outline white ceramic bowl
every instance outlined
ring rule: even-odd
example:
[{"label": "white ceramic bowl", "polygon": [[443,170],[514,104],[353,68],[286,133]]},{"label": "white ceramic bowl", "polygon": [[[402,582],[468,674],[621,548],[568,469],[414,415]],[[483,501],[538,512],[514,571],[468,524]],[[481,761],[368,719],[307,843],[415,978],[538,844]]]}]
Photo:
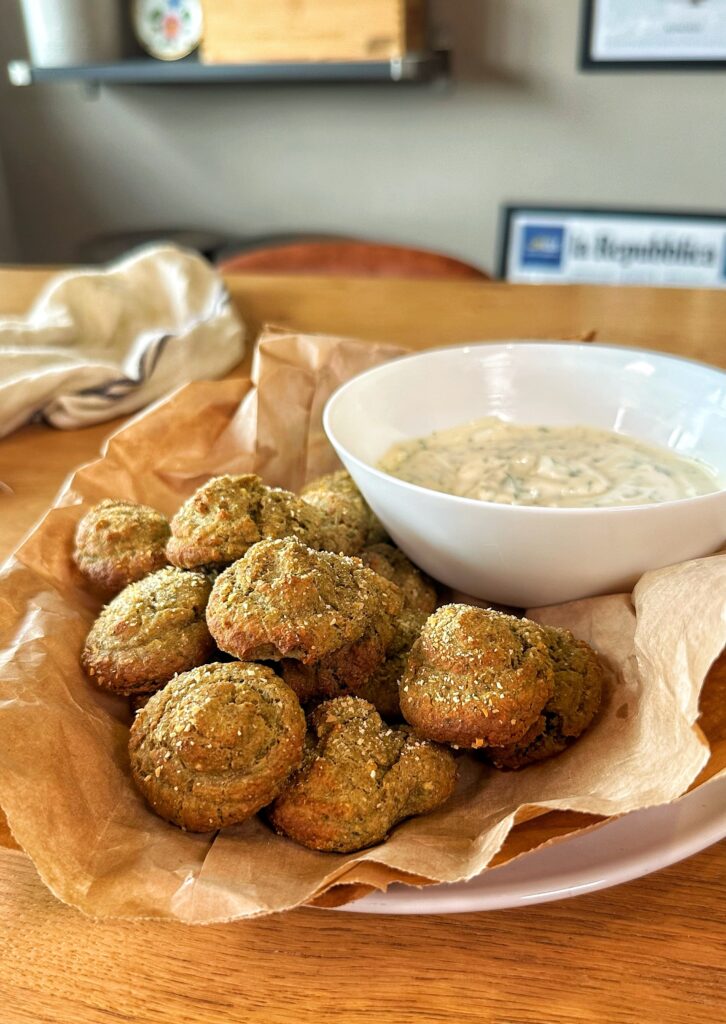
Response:
[{"label": "white ceramic bowl", "polygon": [[[384,364],[349,381],[332,396],[324,412],[324,428],[337,453],[393,539],[413,561],[437,579],[472,596],[514,606],[533,607],[599,594],[629,590],[644,571],[717,551],[726,538],[726,375],[713,367],[651,351],[592,344],[516,341],[431,350]],[[591,509],[511,506],[448,495],[404,482],[374,468],[390,444],[491,415],[516,423],[555,425],[582,424],[617,431],[704,461],[716,469],[723,488],[714,494],[650,505]]]}]

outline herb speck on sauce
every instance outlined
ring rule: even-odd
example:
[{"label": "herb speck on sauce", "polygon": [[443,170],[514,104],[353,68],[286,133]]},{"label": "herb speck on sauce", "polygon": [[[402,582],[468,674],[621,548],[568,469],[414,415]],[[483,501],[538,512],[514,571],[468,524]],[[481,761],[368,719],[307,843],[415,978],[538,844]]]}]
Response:
[{"label": "herb speck on sauce", "polygon": [[378,463],[379,469],[410,483],[451,494],[486,501],[518,505],[557,507],[604,507],[649,504],[712,493],[721,486],[712,468],[686,456],[607,430],[583,426],[528,426],[509,423],[495,417],[491,417],[393,445]]}]

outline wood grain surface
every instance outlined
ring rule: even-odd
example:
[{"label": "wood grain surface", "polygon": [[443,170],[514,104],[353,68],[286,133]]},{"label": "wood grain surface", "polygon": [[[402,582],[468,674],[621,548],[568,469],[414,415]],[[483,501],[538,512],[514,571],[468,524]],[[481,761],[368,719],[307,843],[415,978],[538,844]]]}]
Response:
[{"label": "wood grain surface", "polygon": [[[618,888],[558,903],[486,914],[390,918],[310,910],[238,924],[200,928],[153,922],[94,922],[58,902],[41,884],[30,862],[14,845],[4,823],[0,823],[0,1024],[86,1024],[110,1021],[180,1024],[337,1022],[491,1022],[495,1024],[546,1024],[563,1022],[710,1023],[726,1019],[726,843],[721,843],[674,867]],[[597,336],[598,340],[640,345],[726,364],[726,293],[487,284],[230,277],[230,291],[253,331],[266,322],[420,346],[489,338]],[[0,441],[0,477],[14,493],[0,496],[0,557],[5,557],[48,505],[69,471],[96,455],[103,440],[118,422],[80,431],[58,432],[35,425]],[[22,313],[48,278],[48,270],[0,271],[0,313]]]},{"label": "wood grain surface", "polygon": [[0,989],[4,995],[0,1018],[6,1024],[129,1022],[188,1024],[247,1024],[361,1024],[429,1022],[517,1024],[575,1024],[618,1021],[626,1024],[715,1024],[724,1017],[724,978],[723,857],[713,848],[666,871],[604,893],[541,906],[485,914],[389,918],[304,909],[279,917],[201,928],[162,923],[91,922],[62,905],[41,887],[27,859],[18,853],[4,855],[0,872]]}]

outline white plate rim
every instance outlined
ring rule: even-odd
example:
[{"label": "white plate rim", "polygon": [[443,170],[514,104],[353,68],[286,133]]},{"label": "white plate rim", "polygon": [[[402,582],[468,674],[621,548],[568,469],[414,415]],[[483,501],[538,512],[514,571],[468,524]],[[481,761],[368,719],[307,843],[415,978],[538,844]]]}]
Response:
[{"label": "white plate rim", "polygon": [[[434,885],[421,888],[399,884],[393,885],[384,893],[375,893],[336,909],[351,913],[406,915],[465,913],[525,907],[591,893],[639,878],[685,859],[726,837],[726,776],[720,776],[706,783],[670,804],[656,806],[631,813],[558,843],[533,851],[464,883]],[[645,834],[652,841],[643,844]]]}]

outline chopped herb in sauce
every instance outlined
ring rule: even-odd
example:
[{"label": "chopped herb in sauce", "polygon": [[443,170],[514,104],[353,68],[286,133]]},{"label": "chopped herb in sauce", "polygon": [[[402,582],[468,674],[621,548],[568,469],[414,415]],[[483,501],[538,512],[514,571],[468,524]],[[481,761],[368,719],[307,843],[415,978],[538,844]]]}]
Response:
[{"label": "chopped herb in sauce", "polygon": [[715,492],[721,485],[709,466],[673,452],[615,432],[582,426],[545,427],[517,425],[492,417],[393,445],[378,464],[387,473],[414,484],[460,496],[508,504],[559,507],[602,507],[656,503]]}]

